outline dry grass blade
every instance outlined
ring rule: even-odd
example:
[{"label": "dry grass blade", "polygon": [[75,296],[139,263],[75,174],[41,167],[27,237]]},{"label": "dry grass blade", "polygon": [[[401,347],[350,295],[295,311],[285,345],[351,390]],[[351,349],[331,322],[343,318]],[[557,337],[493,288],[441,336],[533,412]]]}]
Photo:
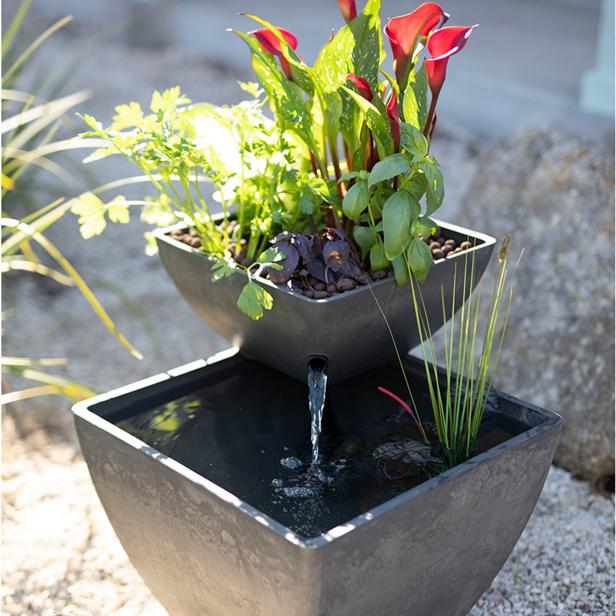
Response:
[{"label": "dry grass blade", "polygon": [[74,381],[25,366],[17,365],[3,365],[3,368],[7,369],[12,372],[18,373],[22,378],[44,384],[40,386],[3,394],[0,398],[0,404],[6,404],[31,398],[44,395],[54,394],[63,396],[75,402],[94,396],[97,392],[90,388]]},{"label": "dry grass blade", "polygon": [[0,395],[0,405],[3,406],[12,403],[22,401],[36,397],[41,397],[41,396],[58,394],[60,393],[57,387],[48,385],[38,386]]},{"label": "dry grass blade", "polygon": [[24,271],[38,274],[52,279],[60,284],[67,286],[73,286],[74,282],[71,278],[52,268],[25,258],[19,258],[19,256],[6,257],[0,264],[0,272],[5,273],[12,271]]},{"label": "dry grass blade", "polygon": [[58,117],[74,106],[87,99],[89,95],[86,91],[81,91],[53,101],[47,102],[20,112],[7,119],[3,120],[0,133],[4,134],[19,127],[44,117],[52,120]]},{"label": "dry grass blade", "polygon": [[123,336],[83,279],[72,265],[63,255],[58,248],[43,235],[34,228],[18,220],[4,218],[0,220],[0,225],[12,227],[23,233],[26,238],[31,239],[41,246],[56,262],[74,282],[99,318],[125,348],[136,358],[142,359],[141,353]]},{"label": "dry grass blade", "polygon": [[21,366],[25,367],[38,366],[50,366],[65,365],[67,362],[65,358],[43,358],[35,359],[24,357],[5,356],[0,358],[0,365],[5,366],[12,366],[17,367]]}]

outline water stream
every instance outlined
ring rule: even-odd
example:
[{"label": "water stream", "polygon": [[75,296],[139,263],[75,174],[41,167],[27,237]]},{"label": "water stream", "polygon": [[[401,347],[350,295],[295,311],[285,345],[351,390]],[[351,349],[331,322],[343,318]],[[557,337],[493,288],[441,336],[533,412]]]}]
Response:
[{"label": "water stream", "polygon": [[325,405],[327,384],[326,362],[320,359],[314,359],[309,363],[308,370],[309,409],[311,420],[312,467],[317,467],[319,460],[319,437],[321,433],[323,413]]}]

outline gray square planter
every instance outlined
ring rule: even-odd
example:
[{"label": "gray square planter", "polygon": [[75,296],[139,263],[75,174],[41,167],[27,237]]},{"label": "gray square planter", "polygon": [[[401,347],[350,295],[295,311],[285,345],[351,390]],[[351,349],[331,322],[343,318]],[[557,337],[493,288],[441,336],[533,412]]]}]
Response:
[{"label": "gray square planter", "polygon": [[[243,272],[213,283],[211,279],[213,259],[168,235],[172,227],[155,231],[161,260],[180,293],[198,316],[219,335],[241,350],[245,354],[300,380],[305,381],[309,359],[314,356],[327,357],[329,361],[328,376],[330,383],[336,383],[395,359],[394,348],[385,322],[369,288],[365,286],[322,300],[310,299],[262,278],[256,279],[273,297],[274,305],[259,321],[253,321],[238,310],[236,302],[246,281]],[[443,325],[440,288],[444,289],[446,305],[450,306],[454,288],[459,298],[462,292],[465,254],[473,254],[476,271],[475,284],[479,281],[488,263],[495,241],[493,237],[447,223],[437,221],[444,235],[460,241],[470,238],[477,245],[470,251],[436,261],[422,289],[432,333]],[[402,355],[420,343],[411,306],[409,286],[397,287],[392,277],[369,285],[387,317]],[[456,263],[459,269],[455,288],[453,282]]]},{"label": "gray square planter", "polygon": [[[557,443],[561,419],[556,415],[499,392],[499,413],[524,424],[521,434],[317,537],[307,540],[226,490],[112,424],[113,417],[153,407],[203,386],[205,376],[224,370],[233,370],[247,360],[227,352],[153,377],[75,405],[74,414],[82,451],[103,506],[134,567],[172,616],[459,616],[466,614],[495,577],[515,545],[534,508],[546,478]],[[410,370],[418,360],[407,359]]]}]

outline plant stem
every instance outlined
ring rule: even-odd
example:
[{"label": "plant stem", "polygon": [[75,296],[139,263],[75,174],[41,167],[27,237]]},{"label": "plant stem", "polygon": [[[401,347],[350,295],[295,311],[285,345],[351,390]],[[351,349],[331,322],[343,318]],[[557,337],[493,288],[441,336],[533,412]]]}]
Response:
[{"label": "plant stem", "polygon": [[429,142],[429,137],[438,98],[439,93],[438,91],[435,95],[433,94],[430,105],[426,121],[424,128],[423,133],[426,138]]}]

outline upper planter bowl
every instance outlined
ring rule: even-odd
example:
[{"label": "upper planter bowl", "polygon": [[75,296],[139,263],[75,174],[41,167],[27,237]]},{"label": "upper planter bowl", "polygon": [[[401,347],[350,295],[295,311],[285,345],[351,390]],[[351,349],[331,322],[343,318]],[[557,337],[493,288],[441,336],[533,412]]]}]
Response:
[{"label": "upper planter bowl", "polygon": [[[328,378],[331,383],[336,383],[395,359],[395,350],[385,321],[375,301],[375,296],[383,310],[402,356],[420,343],[412,311],[409,286],[397,287],[393,278],[384,279],[323,300],[313,300],[257,276],[257,281],[269,291],[273,298],[273,308],[255,322],[240,312],[235,303],[246,280],[241,272],[217,282],[211,281],[211,270],[214,260],[201,252],[169,236],[172,227],[155,231],[160,258],[179,291],[197,315],[218,334],[240,349],[245,354],[298,379],[305,380],[308,362],[314,355],[328,359]],[[433,334],[443,325],[441,288],[449,307],[454,293],[454,271],[456,263],[464,267],[464,251],[455,256],[436,261],[421,289]],[[468,239],[476,245],[473,249],[475,269],[474,284],[480,279],[488,263],[495,241],[493,237],[437,220],[443,234],[460,242]],[[457,298],[462,294],[463,272],[459,270],[455,286]]]}]

